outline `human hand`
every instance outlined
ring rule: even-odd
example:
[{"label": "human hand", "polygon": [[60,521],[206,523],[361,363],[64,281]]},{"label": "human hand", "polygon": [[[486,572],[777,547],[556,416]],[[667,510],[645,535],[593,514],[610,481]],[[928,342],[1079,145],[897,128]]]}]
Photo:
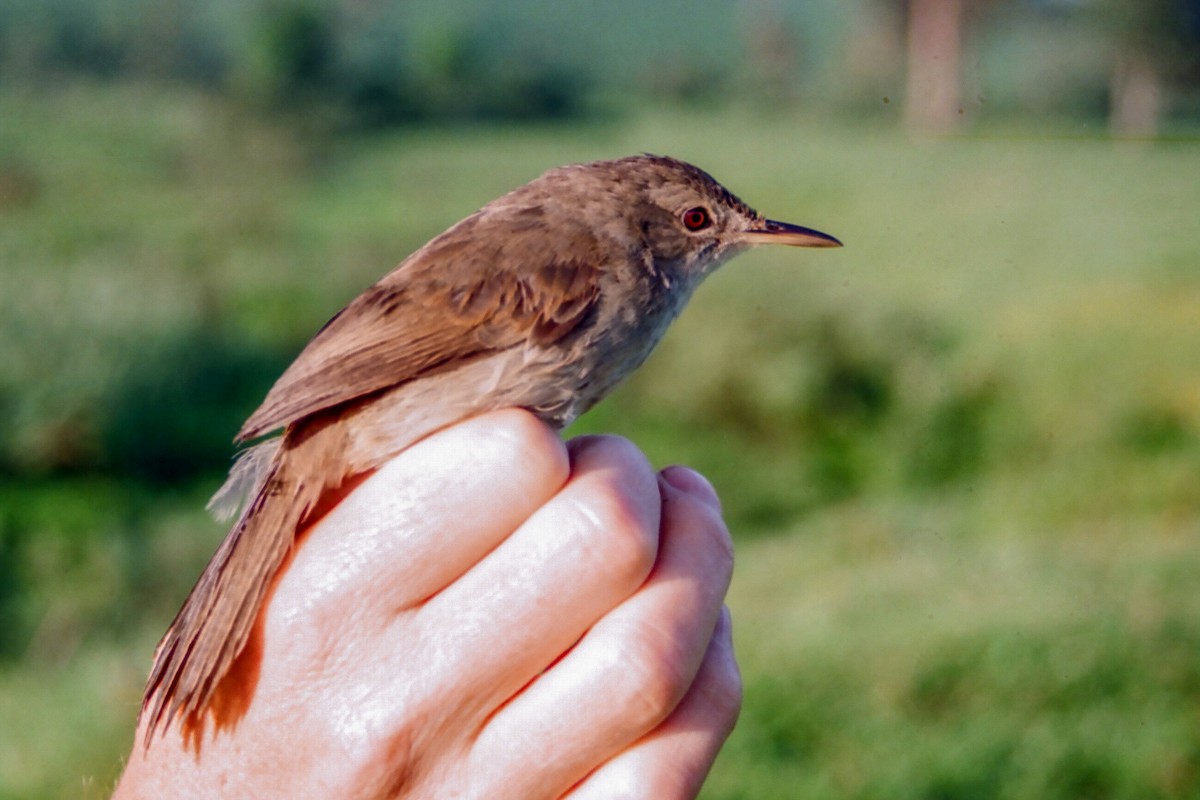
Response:
[{"label": "human hand", "polygon": [[723,600],[732,568],[731,546],[712,487],[693,471],[673,466],[656,476],[643,456],[625,439],[584,436],[565,444],[527,412],[507,410],[466,421],[413,446],[359,485],[302,536],[265,609],[256,679],[246,686],[245,712],[232,726],[214,728],[191,747],[174,725],[143,748],[144,724],[115,797],[280,797],[531,798],[694,797],[737,716],[741,689]]}]

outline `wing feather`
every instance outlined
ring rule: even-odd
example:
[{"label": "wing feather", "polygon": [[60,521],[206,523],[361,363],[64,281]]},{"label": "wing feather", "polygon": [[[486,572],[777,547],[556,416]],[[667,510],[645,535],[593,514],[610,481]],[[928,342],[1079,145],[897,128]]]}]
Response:
[{"label": "wing feather", "polygon": [[[593,316],[601,293],[602,269],[595,246],[572,250],[572,258],[555,258],[553,253],[527,248],[544,259],[534,267],[517,263],[515,269],[496,269],[476,262],[483,260],[513,263],[511,255],[483,245],[468,246],[460,235],[439,248],[440,236],[354,300],[323,327],[279,379],[239,432],[238,442],[256,438],[309,415],[428,374],[453,363],[524,344],[548,345],[579,332]],[[457,282],[437,277],[438,273],[471,277]]]}]

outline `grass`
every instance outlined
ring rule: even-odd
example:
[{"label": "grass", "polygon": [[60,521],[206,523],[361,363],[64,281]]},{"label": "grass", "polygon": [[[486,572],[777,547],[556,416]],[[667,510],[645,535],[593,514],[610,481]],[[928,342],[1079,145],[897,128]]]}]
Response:
[{"label": "grass", "polygon": [[227,439],[308,335],[343,302],[444,226],[552,164],[644,151],[671,153],[700,163],[769,215],[826,229],[848,242],[840,253],[759,252],[712,277],[645,369],[575,429],[616,431],[635,439],[657,463],[688,462],[712,476],[740,544],[731,604],[748,697],[742,720],[707,785],[705,797],[954,798],[1186,798],[1200,796],[1200,602],[1193,588],[1200,561],[1200,226],[1199,149],[1194,142],[1131,143],[995,129],[941,142],[910,141],[888,126],[740,112],[658,112],[588,126],[415,130],[348,141],[287,127],[209,98],[148,88],[75,85],[37,94],[0,90],[0,416],[0,621],[0,797],[104,796],[121,767],[151,646],[222,533],[200,510],[228,458]]}]

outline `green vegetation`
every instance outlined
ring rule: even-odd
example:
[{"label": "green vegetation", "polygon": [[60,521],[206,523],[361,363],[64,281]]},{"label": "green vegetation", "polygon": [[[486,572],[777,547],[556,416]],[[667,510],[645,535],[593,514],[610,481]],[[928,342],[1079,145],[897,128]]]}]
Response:
[{"label": "green vegetation", "polygon": [[141,684],[153,644],[223,532],[201,509],[232,453],[226,443],[284,365],[328,315],[420,243],[491,198],[554,164],[652,150],[697,161],[765,212],[833,232],[848,243],[840,253],[762,252],[744,257],[710,280],[645,369],[576,427],[632,437],[660,464],[685,461],[707,472],[722,493],[740,550],[731,603],[748,696],[742,720],[707,787],[706,798],[1192,798],[1200,795],[1200,409],[1199,150],[1192,141],[1116,143],[1097,137],[989,128],[970,138],[914,142],[891,130],[755,111],[667,112],[568,126],[415,128],[354,139],[283,126],[229,100],[135,85],[77,85],[45,93],[0,89],[0,506],[0,797],[105,797],[129,745]]}]

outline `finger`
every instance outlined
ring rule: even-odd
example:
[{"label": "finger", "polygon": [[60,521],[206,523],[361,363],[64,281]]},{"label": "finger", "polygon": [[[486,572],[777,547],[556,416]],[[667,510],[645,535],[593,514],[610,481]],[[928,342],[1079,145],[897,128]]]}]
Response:
[{"label": "finger", "polygon": [[720,513],[722,508],[720,500],[712,484],[699,472],[683,466],[670,466],[662,470],[661,475],[670,484],[681,491],[708,505]]},{"label": "finger", "polygon": [[[424,674],[446,676],[454,685],[431,695],[447,694],[487,715],[568,649],[598,619],[638,589],[653,566],[657,551],[660,502],[655,474],[643,455],[628,441],[614,437],[585,437],[571,442],[572,476],[565,487],[491,554],[419,610],[419,635],[428,643]],[[482,720],[467,713],[465,723],[474,727]],[[412,631],[397,629],[396,636],[409,637]]]},{"label": "finger", "polygon": [[351,606],[390,616],[396,609],[413,605],[438,591],[469,569],[558,491],[567,478],[569,468],[564,447],[554,432],[527,412],[511,409],[475,417],[439,432],[405,450],[360,484],[311,529],[282,579],[274,603],[310,613],[321,604],[336,615]]},{"label": "finger", "polygon": [[721,747],[734,728],[742,700],[742,684],[733,649],[729,611],[726,607],[721,615],[696,678],[678,707],[663,723],[630,747],[599,767],[570,792],[563,800],[607,800],[614,797],[650,797],[665,800],[684,800],[696,797]]},{"label": "finger", "polygon": [[[663,518],[659,559],[649,579],[639,591],[598,622],[574,648],[493,716],[478,738],[470,758],[482,773],[496,776],[517,775],[528,782],[514,796],[554,796],[661,723],[671,713],[693,681],[712,636],[732,570],[732,551],[727,529],[708,498],[686,494],[668,483],[669,474],[662,482]],[[554,759],[535,772],[520,767],[553,752]]]}]

